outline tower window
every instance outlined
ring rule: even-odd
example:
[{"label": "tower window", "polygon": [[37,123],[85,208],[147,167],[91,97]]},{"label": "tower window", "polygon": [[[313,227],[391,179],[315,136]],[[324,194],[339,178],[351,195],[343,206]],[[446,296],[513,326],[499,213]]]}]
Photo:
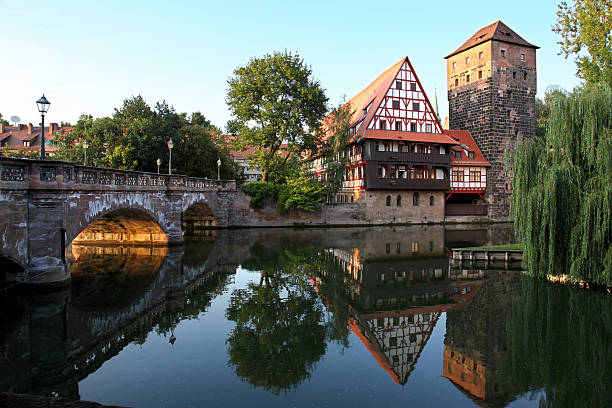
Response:
[{"label": "tower window", "polygon": [[417,83],[413,82],[410,85],[410,90],[412,91],[416,91],[416,84]]},{"label": "tower window", "polygon": [[470,81],[470,75],[468,75],[470,74],[466,75],[466,83],[469,83]]},{"label": "tower window", "polygon": [[386,121],[384,120],[380,120],[379,123],[379,129],[386,129]]},{"label": "tower window", "polygon": [[420,104],[416,102],[414,102],[413,105],[413,111],[419,111],[420,109]]},{"label": "tower window", "polygon": [[428,201],[430,201],[429,205],[432,206],[434,206],[435,201],[434,200],[434,196],[432,196],[434,195],[430,196],[430,200]]},{"label": "tower window", "polygon": [[480,52],[479,53],[479,59],[482,59],[484,55],[482,51]]},{"label": "tower window", "polygon": [[521,53],[520,55],[520,59],[521,61],[525,61],[525,54]]},{"label": "tower window", "polygon": [[455,79],[455,87],[459,86],[458,85],[458,79]]},{"label": "tower window", "polygon": [[413,206],[419,206],[419,193],[417,192],[416,191],[413,195]]},{"label": "tower window", "polygon": [[505,58],[506,54],[506,50],[502,49],[501,50],[501,57]]},{"label": "tower window", "polygon": [[393,100],[392,103],[392,108],[395,109],[400,109],[400,104],[399,100]]},{"label": "tower window", "polygon": [[417,131],[417,127],[416,123],[411,123],[410,126],[410,130],[411,132],[415,132]]},{"label": "tower window", "polygon": [[401,207],[401,195],[398,195],[397,198],[396,202],[398,207]]},{"label": "tower window", "polygon": [[527,80],[528,76],[528,75],[525,71],[524,76],[524,80]]},{"label": "tower window", "polygon": [[513,79],[516,79],[516,72],[513,72],[512,75]]},{"label": "tower window", "polygon": [[397,89],[401,90],[402,88],[402,81],[398,80],[396,82],[396,89]]},{"label": "tower window", "polygon": [[479,70],[478,73],[478,79],[482,79],[482,70]]},{"label": "tower window", "polygon": [[395,124],[395,130],[397,131],[401,131],[402,129],[402,125],[400,121],[396,121]]},{"label": "tower window", "polygon": [[[386,199],[386,206],[389,207],[391,206],[391,196],[387,196]],[[386,251],[389,252],[391,251]]]}]

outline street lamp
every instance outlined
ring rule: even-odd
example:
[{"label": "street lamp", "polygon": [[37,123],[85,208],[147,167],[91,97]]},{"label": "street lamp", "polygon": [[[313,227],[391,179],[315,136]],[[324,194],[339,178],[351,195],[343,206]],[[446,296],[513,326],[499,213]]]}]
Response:
[{"label": "street lamp", "polygon": [[44,124],[44,117],[49,108],[50,103],[44,95],[36,102],[38,109],[41,114],[42,121],[41,122],[41,140],[40,155],[40,159],[45,159],[45,147]]},{"label": "street lamp", "polygon": [[161,159],[158,158],[156,162],[157,166],[157,172],[159,175],[160,171]]},{"label": "street lamp", "polygon": [[172,149],[174,146],[172,139],[170,138],[167,143],[167,145],[169,149],[169,173],[171,176],[172,172],[171,165],[172,153]]},{"label": "street lamp", "polygon": [[221,162],[220,157],[217,161],[218,171],[218,180],[220,180],[220,170]]},{"label": "street lamp", "polygon": [[87,163],[87,150],[89,146],[89,142],[88,144],[87,140],[84,140],[82,144],[84,149],[84,164],[86,167]]}]

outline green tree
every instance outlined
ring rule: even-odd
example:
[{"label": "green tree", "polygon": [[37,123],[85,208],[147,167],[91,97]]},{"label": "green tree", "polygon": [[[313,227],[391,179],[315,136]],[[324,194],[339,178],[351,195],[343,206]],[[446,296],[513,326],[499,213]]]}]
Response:
[{"label": "green tree", "polygon": [[540,139],[519,141],[512,157],[513,186],[511,208],[518,236],[525,244],[525,256],[529,273],[542,278],[547,275],[568,274],[573,278],[595,283],[612,285],[612,112],[612,90],[606,84],[578,90],[569,95],[556,94],[551,104],[551,109],[545,137]]},{"label": "green tree", "polygon": [[[315,138],[314,133],[326,111],[327,99],[319,83],[311,77],[312,72],[298,55],[285,52],[275,52],[260,58],[254,58],[246,66],[237,68],[234,72],[234,76],[228,80],[229,86],[227,103],[234,118],[228,124],[228,131],[236,136],[236,146],[243,150],[250,147],[255,149],[250,158],[262,172],[264,181],[279,175],[292,157],[301,158],[304,153],[312,151],[315,147]],[[281,148],[284,143],[286,147]]]},{"label": "green tree", "polygon": [[553,31],[562,37],[562,41],[558,42],[561,48],[560,53],[566,58],[571,55],[575,56],[578,69],[577,75],[590,83],[605,82],[612,87],[612,8],[609,0],[575,0],[573,4],[569,5],[564,1],[558,5],[557,22],[553,27]]},{"label": "green tree", "polygon": [[2,114],[0,112],[0,123],[6,126],[10,125],[9,124],[9,122],[3,118]]}]

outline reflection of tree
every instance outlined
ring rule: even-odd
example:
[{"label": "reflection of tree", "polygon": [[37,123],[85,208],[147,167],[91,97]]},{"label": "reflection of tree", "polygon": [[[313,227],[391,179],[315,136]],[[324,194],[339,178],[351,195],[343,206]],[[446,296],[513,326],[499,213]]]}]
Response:
[{"label": "reflection of tree", "polygon": [[309,377],[312,370],[326,350],[326,341],[331,340],[339,340],[346,344],[346,336],[342,339],[338,339],[339,333],[330,322],[314,288],[308,278],[306,271],[319,268],[315,249],[286,249],[276,251],[261,247],[254,247],[252,251],[252,258],[242,266],[248,269],[260,271],[261,275],[258,283],[250,283],[247,288],[234,291],[226,313],[227,318],[236,322],[236,326],[227,341],[230,364],[234,365],[237,375],[254,385],[277,394],[283,391],[296,388],[300,383]]},{"label": "reflection of tree", "polygon": [[544,389],[545,394],[539,406],[552,407],[612,407],[612,396],[609,387],[612,376],[612,297],[599,291],[593,293],[558,285],[552,285],[526,278],[523,282],[523,296],[514,302],[511,317],[508,321],[508,344],[509,348],[508,365],[509,380],[521,391],[535,393]]}]

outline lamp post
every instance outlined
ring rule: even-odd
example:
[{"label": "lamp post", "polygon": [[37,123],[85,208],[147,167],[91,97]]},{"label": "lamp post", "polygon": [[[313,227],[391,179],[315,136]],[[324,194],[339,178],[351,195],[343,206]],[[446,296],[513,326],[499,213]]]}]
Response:
[{"label": "lamp post", "polygon": [[40,159],[45,159],[45,146],[44,123],[44,117],[49,108],[50,103],[44,95],[36,102],[38,109],[41,114],[41,140],[40,155]]},{"label": "lamp post", "polygon": [[169,149],[169,173],[171,176],[172,172],[171,165],[172,153],[172,149],[174,146],[172,139],[170,138],[167,143],[167,145]]},{"label": "lamp post", "polygon": [[156,162],[157,166],[157,174],[161,173],[160,172],[161,159],[158,158]]},{"label": "lamp post", "polygon": [[87,164],[87,150],[89,146],[89,142],[88,144],[87,140],[84,140],[82,144],[83,145],[84,153],[84,166],[88,165]]},{"label": "lamp post", "polygon": [[218,180],[220,180],[220,172],[221,162],[220,157],[217,161],[218,171]]}]

